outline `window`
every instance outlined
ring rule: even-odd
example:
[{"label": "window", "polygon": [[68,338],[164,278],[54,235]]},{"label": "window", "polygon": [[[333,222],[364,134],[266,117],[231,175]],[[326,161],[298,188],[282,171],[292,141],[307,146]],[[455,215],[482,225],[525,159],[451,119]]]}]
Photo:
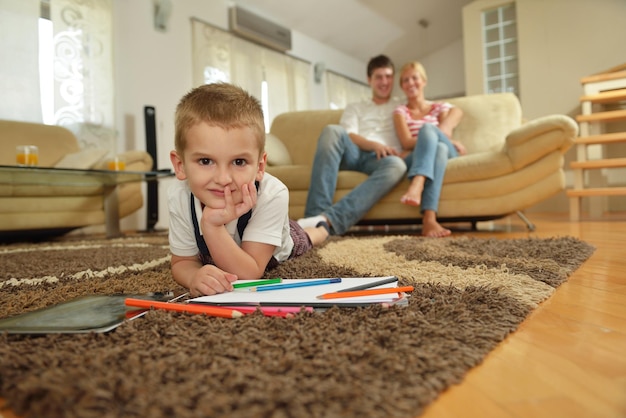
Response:
[{"label": "window", "polygon": [[484,47],[485,67],[485,91],[491,93],[512,92],[519,96],[518,56],[517,47],[517,32],[515,3],[482,12],[483,43]]}]

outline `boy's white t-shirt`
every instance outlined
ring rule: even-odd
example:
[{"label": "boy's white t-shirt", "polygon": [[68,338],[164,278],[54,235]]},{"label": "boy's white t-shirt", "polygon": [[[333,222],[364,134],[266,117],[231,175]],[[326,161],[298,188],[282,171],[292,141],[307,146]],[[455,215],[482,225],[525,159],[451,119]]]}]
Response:
[{"label": "boy's white t-shirt", "polygon": [[[289,201],[288,189],[281,181],[266,172],[260,183],[256,205],[252,210],[252,214],[241,239],[237,230],[237,218],[226,225],[227,231],[240,247],[242,241],[248,241],[265,243],[276,247],[273,255],[280,263],[288,258],[292,251],[294,244],[290,234],[290,229],[288,213]],[[168,189],[168,201],[170,218],[169,223],[169,241],[171,253],[178,256],[195,256],[199,254],[190,208],[190,200],[191,192],[186,181],[175,180],[174,184]],[[201,202],[194,196],[196,214],[199,224],[202,216]]]}]

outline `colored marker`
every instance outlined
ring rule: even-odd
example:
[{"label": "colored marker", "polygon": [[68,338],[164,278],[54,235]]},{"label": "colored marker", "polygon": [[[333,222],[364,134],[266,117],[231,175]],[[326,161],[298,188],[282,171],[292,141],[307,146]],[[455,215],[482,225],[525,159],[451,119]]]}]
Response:
[{"label": "colored marker", "polygon": [[253,281],[249,281],[238,283],[233,284],[233,288],[236,288],[234,289],[249,287],[266,285],[280,283],[282,282],[282,278],[272,278],[274,279],[261,280]]},{"label": "colored marker", "polygon": [[345,292],[339,292],[327,293],[316,297],[319,299],[326,299],[345,298],[367,296],[383,294],[397,293],[404,292],[409,292],[414,290],[414,286],[406,286],[402,287],[389,288],[375,289],[369,289],[357,291]]},{"label": "colored marker", "polygon": [[295,282],[285,283],[274,285],[255,287],[249,288],[249,291],[254,292],[274,290],[278,290],[309,286],[315,286],[335,283],[339,283],[343,280],[340,278],[331,278],[333,279],[310,280],[299,280]]},{"label": "colored marker", "polygon": [[371,283],[357,286],[340,290],[337,292],[345,292],[363,290],[368,289],[382,285],[398,281],[398,277],[392,276],[394,277],[389,277],[376,282]]},{"label": "colored marker", "polygon": [[222,307],[191,304],[187,304],[163,302],[131,298],[126,298],[125,301],[126,306],[136,307],[150,309],[150,308],[197,314],[205,314],[211,316],[230,318],[237,318],[243,316],[243,313],[237,310]]},{"label": "colored marker", "polygon": [[291,317],[303,310],[307,312],[312,312],[314,311],[312,307],[290,307],[268,306],[222,306],[231,309],[239,311],[245,314],[252,314],[258,310],[264,314],[262,315],[268,316]]}]

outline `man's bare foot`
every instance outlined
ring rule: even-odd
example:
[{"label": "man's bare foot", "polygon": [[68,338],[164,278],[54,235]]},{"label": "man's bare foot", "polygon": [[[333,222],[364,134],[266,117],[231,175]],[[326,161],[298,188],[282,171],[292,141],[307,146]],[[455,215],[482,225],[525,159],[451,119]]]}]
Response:
[{"label": "man's bare foot", "polygon": [[421,202],[421,197],[423,190],[424,186],[425,178],[424,176],[415,176],[412,180],[410,185],[406,193],[400,199],[401,203],[413,206],[420,206]]}]

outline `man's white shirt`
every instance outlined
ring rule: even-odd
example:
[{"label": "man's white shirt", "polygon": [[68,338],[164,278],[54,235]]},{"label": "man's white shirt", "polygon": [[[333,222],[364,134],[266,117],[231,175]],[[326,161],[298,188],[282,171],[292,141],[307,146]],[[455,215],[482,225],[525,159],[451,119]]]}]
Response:
[{"label": "man's white shirt", "polygon": [[402,147],[396,133],[393,121],[393,111],[399,105],[406,102],[398,98],[393,98],[384,104],[376,104],[370,99],[364,101],[348,104],[344,110],[340,123],[345,128],[348,133],[354,133],[364,137],[367,139],[387,145],[401,152]]}]

